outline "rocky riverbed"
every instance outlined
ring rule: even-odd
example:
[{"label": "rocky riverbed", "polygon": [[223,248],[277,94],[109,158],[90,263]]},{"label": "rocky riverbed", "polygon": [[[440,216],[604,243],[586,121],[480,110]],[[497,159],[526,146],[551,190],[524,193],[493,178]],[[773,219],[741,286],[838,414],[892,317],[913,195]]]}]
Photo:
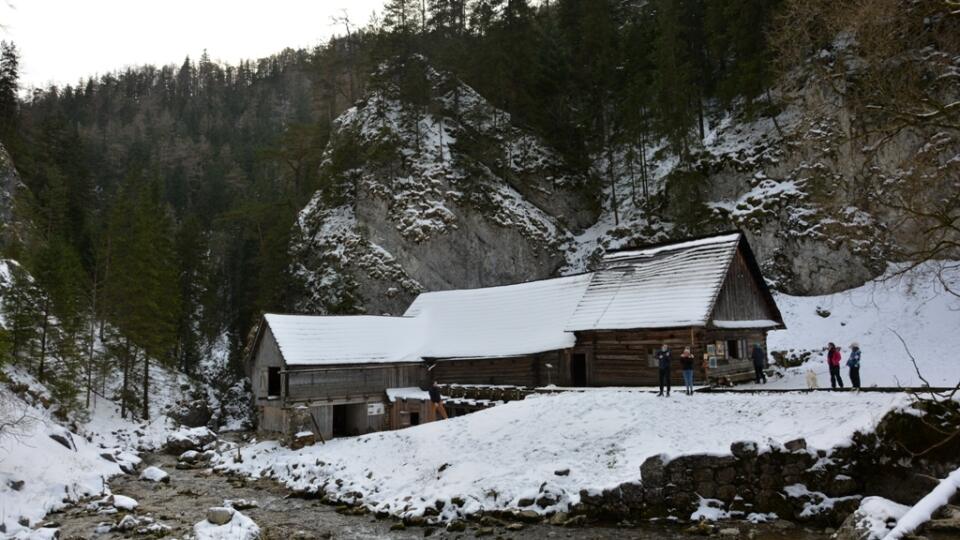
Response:
[{"label": "rocky riverbed", "polygon": [[[136,508],[113,510],[114,506],[129,506],[129,501],[109,505],[81,504],[47,517],[48,525],[58,527],[61,539],[97,538],[107,540],[117,538],[154,538],[160,536],[183,538],[193,535],[193,525],[206,519],[208,508],[223,506],[226,500],[245,501],[242,512],[258,524],[263,539],[303,540],[317,538],[470,538],[482,536],[522,539],[545,538],[601,539],[614,538],[659,539],[678,539],[706,533],[729,538],[818,540],[828,538],[828,531],[807,529],[784,521],[758,525],[742,522],[720,523],[708,530],[688,531],[689,526],[671,523],[654,523],[560,527],[543,524],[525,524],[504,522],[492,518],[476,523],[462,523],[463,530],[429,527],[404,527],[401,523],[388,519],[378,519],[370,515],[347,515],[339,513],[336,507],[323,504],[319,501],[292,496],[287,489],[270,480],[253,481],[216,474],[204,468],[178,469],[176,457],[164,454],[146,454],[143,467],[155,466],[170,474],[168,483],[142,480],[136,475],[125,475],[114,478],[109,485],[115,495],[129,497],[138,503]],[[127,517],[126,531],[115,528]]]}]

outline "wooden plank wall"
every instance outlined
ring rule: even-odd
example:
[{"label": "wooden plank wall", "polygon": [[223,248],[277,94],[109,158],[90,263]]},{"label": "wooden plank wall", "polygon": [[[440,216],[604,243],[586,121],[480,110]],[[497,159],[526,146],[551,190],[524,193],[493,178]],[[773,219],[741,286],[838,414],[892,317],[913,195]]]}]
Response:
[{"label": "wooden plank wall", "polygon": [[498,385],[536,386],[545,385],[548,378],[544,364],[551,363],[554,367],[550,377],[552,382],[557,384],[556,377],[562,372],[561,351],[553,351],[536,355],[504,358],[472,359],[438,359],[435,366],[430,372],[431,379],[443,384],[475,384]]},{"label": "wooden plank wall", "polygon": [[767,304],[762,294],[759,286],[754,279],[741,252],[738,250],[726,277],[714,308],[713,320],[774,320],[775,316]]},{"label": "wooden plank wall", "polygon": [[652,350],[658,349],[665,343],[670,346],[673,356],[671,367],[671,380],[673,384],[682,384],[682,371],[679,358],[685,346],[692,346],[691,350],[695,358],[695,381],[702,381],[703,373],[700,367],[703,351],[702,336],[695,330],[692,339],[689,327],[684,329],[648,331],[603,331],[577,332],[578,347],[590,344],[593,350],[592,361],[588,357],[588,385],[593,386],[658,386],[659,368],[655,365],[651,365],[649,358]]},{"label": "wooden plank wall", "polygon": [[418,362],[408,364],[377,364],[336,366],[329,369],[317,370],[315,366],[305,367],[301,369],[293,368],[288,372],[288,400],[313,400],[350,401],[358,397],[377,395],[381,396],[386,388],[415,387],[424,387],[426,383],[426,368]]}]

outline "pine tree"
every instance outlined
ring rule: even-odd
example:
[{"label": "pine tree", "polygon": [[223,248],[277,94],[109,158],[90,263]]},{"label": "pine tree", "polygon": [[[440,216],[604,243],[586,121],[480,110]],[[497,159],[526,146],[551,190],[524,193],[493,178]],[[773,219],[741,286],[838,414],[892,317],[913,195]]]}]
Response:
[{"label": "pine tree", "polygon": [[115,332],[112,338],[112,350],[120,357],[122,370],[121,393],[121,411],[123,415],[132,410],[138,400],[133,385],[135,376],[134,369],[142,356],[142,391],[139,397],[141,416],[149,418],[149,369],[151,358],[169,359],[176,343],[176,325],[179,307],[178,280],[174,249],[171,239],[172,231],[167,214],[157,200],[156,182],[150,190],[138,185],[138,177],[134,176],[114,203],[108,228],[109,256],[109,269],[104,286],[104,310]]},{"label": "pine tree", "polygon": [[18,99],[19,83],[19,53],[14,43],[6,41],[0,41],[0,136],[5,143],[17,128],[19,121],[19,103]]},{"label": "pine tree", "polygon": [[11,362],[16,364],[23,360],[33,349],[38,339],[41,314],[40,310],[41,294],[34,281],[25,269],[15,262],[8,261],[7,266],[11,278],[9,287],[2,296],[2,308],[6,324],[6,332],[5,336]]}]

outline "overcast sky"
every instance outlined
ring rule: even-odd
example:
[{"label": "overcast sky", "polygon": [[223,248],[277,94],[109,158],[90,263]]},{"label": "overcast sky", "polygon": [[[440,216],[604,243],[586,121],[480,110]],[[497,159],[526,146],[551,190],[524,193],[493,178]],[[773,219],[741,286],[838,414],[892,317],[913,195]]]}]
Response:
[{"label": "overcast sky", "polygon": [[346,11],[356,26],[368,23],[372,13],[381,7],[383,0],[29,0],[0,0],[0,18],[2,39],[15,41],[21,53],[21,82],[24,87],[74,83],[82,77],[108,72],[132,65],[181,63],[188,54],[196,60],[205,48],[213,59],[234,63],[241,59],[262,57],[289,47],[313,46],[343,31],[332,24],[331,17]]}]

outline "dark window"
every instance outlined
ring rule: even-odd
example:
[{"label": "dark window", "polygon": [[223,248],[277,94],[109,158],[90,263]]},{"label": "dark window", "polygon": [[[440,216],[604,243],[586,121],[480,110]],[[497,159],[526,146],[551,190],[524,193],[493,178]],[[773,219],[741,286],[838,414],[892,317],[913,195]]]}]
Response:
[{"label": "dark window", "polygon": [[727,340],[727,357],[730,359],[741,359],[741,352],[738,340]]},{"label": "dark window", "polygon": [[747,347],[747,340],[743,339],[726,341],[727,347],[727,358],[730,359],[744,360],[748,359],[749,351]]},{"label": "dark window", "polygon": [[418,412],[411,412],[410,415],[410,425],[413,426],[419,425],[420,421],[419,414]]},{"label": "dark window", "polygon": [[280,367],[268,367],[267,395],[270,397],[279,397],[281,393],[281,386]]}]

